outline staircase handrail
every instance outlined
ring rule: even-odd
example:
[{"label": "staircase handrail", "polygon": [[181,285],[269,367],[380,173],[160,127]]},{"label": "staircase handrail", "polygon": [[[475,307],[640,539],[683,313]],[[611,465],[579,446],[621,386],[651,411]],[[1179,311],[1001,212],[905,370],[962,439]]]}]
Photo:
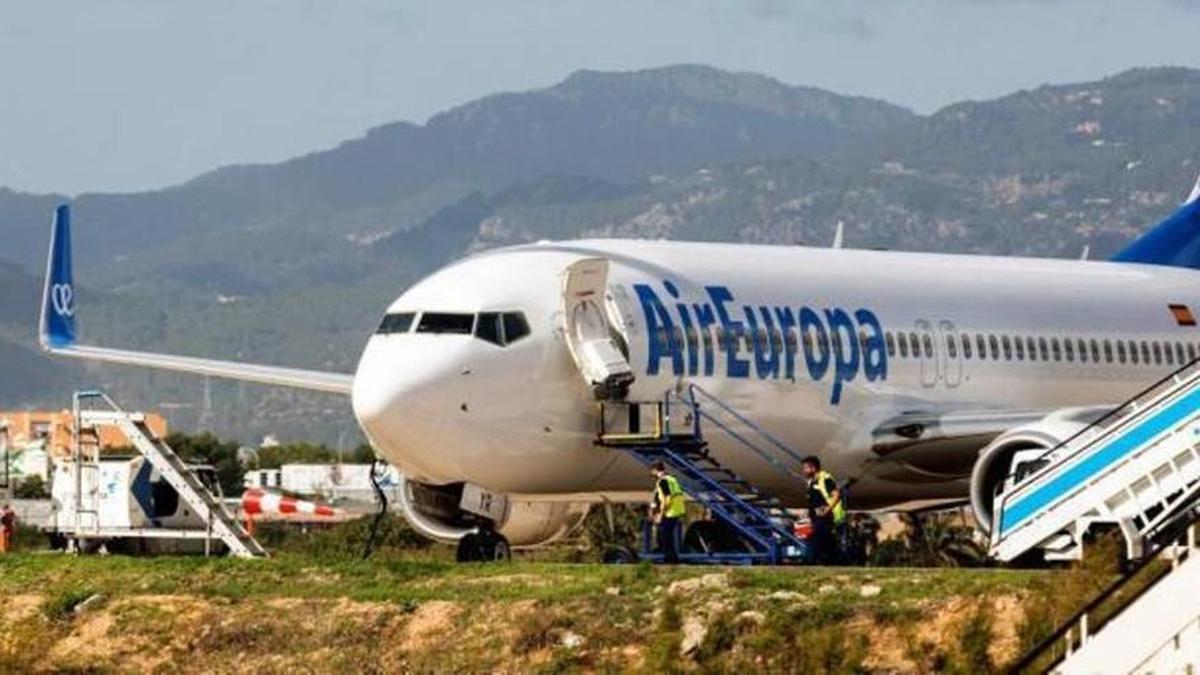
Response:
[{"label": "staircase handrail", "polygon": [[1037,459],[1043,459],[1074,442],[1090,432],[1100,432],[1069,454],[1034,472],[1007,492],[1001,492],[1016,474],[1013,470],[1005,476],[1003,480],[997,482],[996,491],[1001,503],[994,510],[997,522],[993,525],[996,546],[1010,535],[999,533],[998,525],[1000,516],[1014,497],[1033,487],[1039,478],[1075,459],[1102,440],[1107,438],[1123,427],[1123,423],[1130,421],[1133,416],[1126,414],[1131,411],[1132,406],[1152,393],[1156,396],[1165,392],[1155,391],[1167,384],[1178,385],[1188,380],[1179,377],[1182,372],[1200,365],[1200,358],[1197,358],[1147,387],[1128,399],[1123,403],[1041,454]]},{"label": "staircase handrail", "polygon": [[715,425],[727,434],[748,448],[771,465],[790,476],[801,481],[808,480],[803,476],[795,471],[734,429],[703,409],[697,394],[755,432],[794,461],[798,465],[802,463],[803,458],[779,439],[697,384],[690,384],[688,389],[689,393],[689,403],[697,420],[702,417]]},{"label": "staircase handrail", "polygon": [[[1155,534],[1161,535],[1165,531],[1170,533],[1169,543],[1158,543],[1154,549],[1140,559],[1120,577],[1104,589],[1083,607],[1066,619],[1048,636],[1028,650],[1017,663],[1008,668],[1008,673],[1022,673],[1063,638],[1073,639],[1072,632],[1090,613],[1102,605],[1135,579],[1140,572],[1159,559],[1166,551],[1174,549],[1180,538],[1188,536],[1188,530],[1200,522],[1200,510],[1193,508],[1182,513],[1177,518],[1160,526]],[[1091,626],[1090,633],[1098,632],[1174,570],[1176,566],[1169,566],[1156,575],[1144,586],[1122,602],[1101,622]],[[1184,560],[1192,554],[1192,547],[1185,546],[1178,560]],[[1058,663],[1064,657],[1060,657],[1053,663]]]}]

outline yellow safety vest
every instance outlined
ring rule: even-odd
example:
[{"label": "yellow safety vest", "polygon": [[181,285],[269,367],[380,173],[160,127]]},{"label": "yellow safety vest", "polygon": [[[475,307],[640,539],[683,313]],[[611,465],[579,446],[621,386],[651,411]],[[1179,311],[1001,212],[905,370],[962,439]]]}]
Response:
[{"label": "yellow safety vest", "polygon": [[[827,490],[825,484],[827,480],[833,481],[836,486],[837,484],[836,480],[828,471],[822,470],[815,475],[816,487],[818,491],[824,499],[827,506],[832,502],[831,495]],[[839,524],[845,521],[846,517],[846,513],[843,496],[832,509],[833,520],[835,524]]]},{"label": "yellow safety vest", "polygon": [[[685,514],[686,508],[684,494],[680,484],[676,478],[668,474],[655,483],[655,492],[657,496],[659,505],[664,516],[670,518],[679,518]],[[663,480],[667,483],[668,490],[665,495],[660,487]]]}]

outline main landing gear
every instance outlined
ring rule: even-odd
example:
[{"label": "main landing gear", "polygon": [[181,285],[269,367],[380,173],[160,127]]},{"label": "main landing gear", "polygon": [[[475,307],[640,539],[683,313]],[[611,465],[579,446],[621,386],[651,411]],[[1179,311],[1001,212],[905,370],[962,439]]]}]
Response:
[{"label": "main landing gear", "polygon": [[465,535],[459,541],[456,553],[456,560],[461,563],[476,562],[511,561],[511,548],[507,539],[489,526],[481,526],[477,532]]}]

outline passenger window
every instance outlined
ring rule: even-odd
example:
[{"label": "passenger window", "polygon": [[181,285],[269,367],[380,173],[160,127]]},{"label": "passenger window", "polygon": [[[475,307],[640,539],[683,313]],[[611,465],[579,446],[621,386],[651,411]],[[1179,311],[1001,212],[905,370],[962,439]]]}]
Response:
[{"label": "passenger window", "polygon": [[927,334],[922,335],[922,343],[924,347],[925,357],[930,359],[933,358],[933,347],[931,337]]},{"label": "passenger window", "polygon": [[1126,360],[1126,355],[1125,342],[1118,340],[1116,343],[1116,347],[1117,355],[1119,363],[1125,364]]},{"label": "passenger window", "polygon": [[1142,361],[1147,364],[1151,364],[1151,355],[1148,343],[1143,340],[1141,344]]},{"label": "passenger window", "polygon": [[386,314],[377,330],[377,334],[390,334],[407,333],[410,329],[416,315],[412,312]]},{"label": "passenger window", "polygon": [[503,314],[503,323],[505,344],[511,344],[529,335],[530,333],[530,328],[525,316],[522,312],[507,312]]},{"label": "passenger window", "polygon": [[1001,343],[1003,347],[1004,356],[1005,360],[1012,360],[1012,347],[1010,337],[1005,335],[1001,337]]},{"label": "passenger window", "polygon": [[976,338],[976,345],[979,358],[983,359],[987,359],[987,350],[984,334],[978,334]]},{"label": "passenger window", "polygon": [[961,339],[962,343],[962,353],[966,359],[972,359],[972,349],[971,340],[969,335],[963,334]]},{"label": "passenger window", "polygon": [[[1050,357],[1046,339],[1043,337],[1039,337],[1038,339],[1040,355],[1042,360],[1045,361],[1049,360]],[[1057,355],[1054,359],[1057,360]]]},{"label": "passenger window", "polygon": [[915,332],[909,334],[909,338],[912,354],[914,358],[920,358],[921,355],[920,350],[920,343],[917,335]]},{"label": "passenger window", "polygon": [[1164,357],[1167,364],[1172,365],[1174,364],[1173,352],[1172,351],[1171,344],[1164,342],[1163,345]]},{"label": "passenger window", "polygon": [[1181,365],[1185,362],[1184,353],[1182,343],[1175,343],[1176,357],[1177,362]]},{"label": "passenger window", "polygon": [[[1061,360],[1062,356],[1062,351],[1060,348],[1060,343],[1058,337],[1053,337],[1051,340],[1051,347],[1053,356],[1053,360],[1057,362]],[[1072,361],[1073,357],[1071,345],[1071,340],[1063,340],[1062,347],[1065,347],[1065,356],[1067,361]]]},{"label": "passenger window", "polygon": [[1037,361],[1037,347],[1035,339],[1031,336],[1026,338],[1026,343],[1028,355],[1030,361]]},{"label": "passenger window", "polygon": [[906,334],[902,333],[898,333],[897,335],[899,352],[901,357],[906,358],[908,357],[908,345],[907,341]]},{"label": "passenger window", "polygon": [[794,329],[789,328],[784,335],[785,345],[787,352],[795,354],[798,350],[797,337]]},{"label": "passenger window", "polygon": [[1162,364],[1162,352],[1160,343],[1155,340],[1152,344],[1153,356],[1155,364]]},{"label": "passenger window", "polygon": [[470,314],[440,313],[427,312],[423,313],[417,326],[416,333],[452,334],[471,335],[474,323],[474,315]]},{"label": "passenger window", "polygon": [[1024,360],[1024,344],[1022,339],[1019,335],[1014,338],[1014,345],[1015,353],[1017,360]]},{"label": "passenger window", "polygon": [[952,359],[957,358],[958,354],[957,349],[957,343],[953,336],[947,335],[945,339],[947,352],[948,357]]},{"label": "passenger window", "polygon": [[1096,339],[1092,339],[1090,343],[1091,347],[1091,353],[1092,361],[1098,363],[1100,362],[1100,350],[1098,341]]},{"label": "passenger window", "polygon": [[497,312],[487,312],[478,314],[475,329],[475,337],[479,338],[487,342],[500,346],[505,346],[501,318],[501,314]]},{"label": "passenger window", "polygon": [[1192,361],[1196,359],[1196,354],[1194,346],[1191,342],[1186,345],[1187,356],[1188,362]]},{"label": "passenger window", "polygon": [[894,336],[890,331],[885,334],[886,351],[889,358],[895,357],[896,353]]},{"label": "passenger window", "polygon": [[988,340],[990,347],[990,355],[993,360],[999,360],[1000,356],[998,338],[993,334],[988,336]]},{"label": "passenger window", "polygon": [[1137,343],[1134,341],[1130,340],[1128,344],[1129,354],[1129,358],[1131,363],[1136,364],[1139,362],[1139,355]]},{"label": "passenger window", "polygon": [[1103,343],[1105,362],[1112,363],[1113,359],[1113,350],[1112,345],[1110,340],[1106,339]]},{"label": "passenger window", "polygon": [[1079,360],[1082,364],[1088,362],[1087,346],[1086,342],[1082,338],[1077,341]]}]

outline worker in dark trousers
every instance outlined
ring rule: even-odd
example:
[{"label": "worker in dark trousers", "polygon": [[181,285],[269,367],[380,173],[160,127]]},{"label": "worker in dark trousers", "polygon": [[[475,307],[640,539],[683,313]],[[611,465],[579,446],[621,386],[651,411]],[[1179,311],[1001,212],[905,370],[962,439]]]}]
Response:
[{"label": "worker in dark trousers", "polygon": [[664,563],[677,564],[679,560],[679,544],[681,523],[686,510],[684,494],[679,481],[667,472],[665,464],[661,461],[653,464],[651,470],[655,483],[650,512],[652,520],[657,526],[656,538],[658,547],[662,551]]},{"label": "worker in dark trousers", "polygon": [[13,549],[16,529],[16,515],[9,504],[5,504],[0,511],[0,554],[7,553]]},{"label": "worker in dark trousers", "polygon": [[835,479],[829,472],[822,469],[820,459],[815,456],[808,456],[802,462],[803,475],[809,480],[808,497],[809,513],[812,526],[812,542],[814,549],[813,561],[822,564],[837,564],[843,561],[840,543],[845,540],[846,512],[842,492]]}]

